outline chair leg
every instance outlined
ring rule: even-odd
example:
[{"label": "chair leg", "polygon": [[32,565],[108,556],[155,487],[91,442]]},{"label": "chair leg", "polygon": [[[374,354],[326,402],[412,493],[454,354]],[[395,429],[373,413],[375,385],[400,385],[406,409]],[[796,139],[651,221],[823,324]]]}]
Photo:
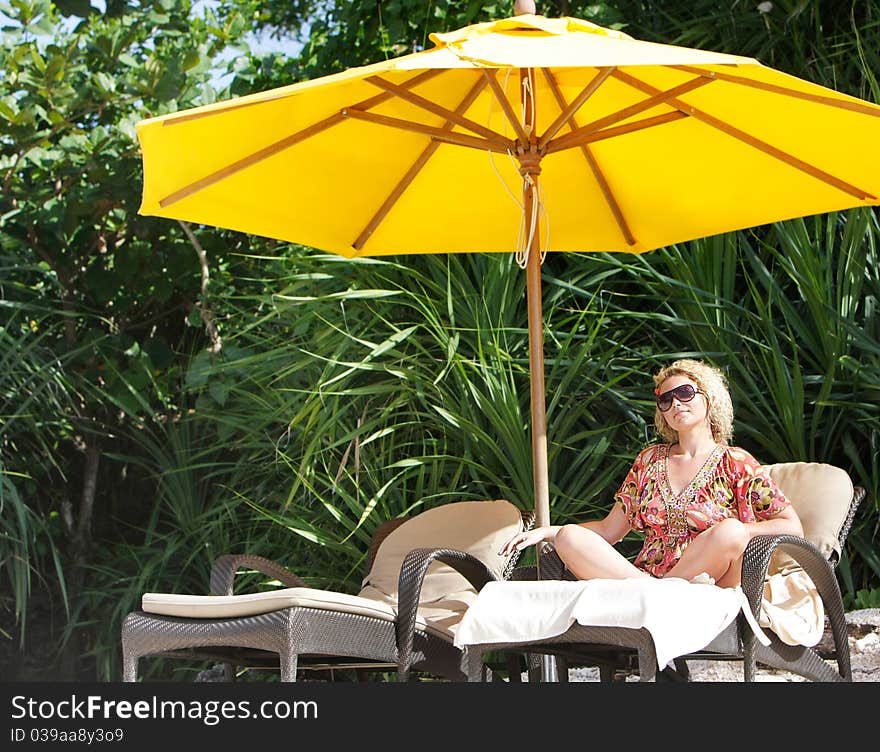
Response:
[{"label": "chair leg", "polygon": [[123,649],[123,682],[137,682],[137,672],[139,656],[132,654],[130,651]]},{"label": "chair leg", "polygon": [[522,670],[521,666],[520,655],[516,653],[506,653],[505,659],[508,672],[509,682],[514,683],[522,683],[521,674]]},{"label": "chair leg", "polygon": [[658,672],[656,676],[656,681],[681,682],[685,682],[689,681],[690,673],[686,660],[679,657],[674,659],[673,666],[668,665]]},{"label": "chair leg", "polygon": [[638,655],[640,682],[652,682],[656,681],[657,667],[656,657],[652,654],[648,655],[645,651],[639,650]]},{"label": "chair leg", "polygon": [[526,653],[528,667],[527,672],[529,683],[538,683],[542,681],[541,654],[535,653]]},{"label": "chair leg", "polygon": [[467,677],[467,682],[479,682],[484,679],[483,664],[483,653],[475,647],[465,647],[462,652],[462,667]]},{"label": "chair leg", "polygon": [[756,663],[755,650],[757,639],[755,635],[746,633],[746,630],[741,630],[742,638],[743,662],[744,682],[754,682],[756,677]]},{"label": "chair leg", "polygon": [[682,681],[690,681],[690,670],[687,661],[683,658],[678,658],[674,659],[674,664],[677,672]]},{"label": "chair leg", "polygon": [[298,654],[286,649],[281,651],[279,655],[280,669],[280,682],[296,682],[296,677],[298,665]]},{"label": "chair leg", "polygon": [[569,667],[568,662],[563,656],[557,656],[556,661],[557,683],[569,683]]}]

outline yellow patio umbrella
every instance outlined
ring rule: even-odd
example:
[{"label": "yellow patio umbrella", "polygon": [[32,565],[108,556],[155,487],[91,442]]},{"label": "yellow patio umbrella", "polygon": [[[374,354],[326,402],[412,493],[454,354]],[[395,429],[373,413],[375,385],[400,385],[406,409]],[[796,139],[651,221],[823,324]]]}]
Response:
[{"label": "yellow patio umbrella", "polygon": [[136,126],[143,151],[145,181],[141,213],[185,220],[308,245],[348,257],[427,253],[516,252],[527,273],[535,508],[540,526],[550,522],[545,407],[540,265],[544,251],[602,251],[640,253],[677,242],[789,218],[877,203],[880,192],[880,107],[774,70],[751,58],[647,42],[574,18],[550,18],[528,13],[432,36],[432,49],[293,85],[143,121]]}]

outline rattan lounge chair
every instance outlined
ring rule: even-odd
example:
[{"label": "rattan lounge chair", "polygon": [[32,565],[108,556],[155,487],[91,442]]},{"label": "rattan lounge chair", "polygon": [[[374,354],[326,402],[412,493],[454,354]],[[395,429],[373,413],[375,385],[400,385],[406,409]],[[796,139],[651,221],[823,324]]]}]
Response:
[{"label": "rattan lounge chair", "polygon": [[[804,538],[785,535],[755,537],[746,549],[743,563],[742,588],[757,619],[768,572],[800,565],[816,585],[834,641],[833,656],[822,656],[815,647],[785,644],[769,629],[763,629],[772,642],[767,646],[760,644],[742,614],[703,649],[677,658],[672,666],[660,670],[656,663],[651,635],[646,629],[575,624],[564,634],[530,643],[484,645],[469,647],[463,660],[471,681],[478,681],[481,656],[486,650],[515,650],[527,655],[530,676],[536,677],[537,655],[556,655],[558,680],[567,681],[569,666],[598,666],[601,680],[608,681],[637,672],[642,682],[658,679],[689,680],[688,660],[742,660],[745,682],[755,681],[756,663],[794,673],[812,681],[852,681],[850,654],[843,602],[834,570],[839,560],[855,513],[865,494],[864,488],[854,487],[846,471],[828,464],[795,462],[770,465],[770,473],[793,503],[804,525]],[[573,579],[551,545],[545,545],[539,557],[543,579]],[[836,659],[836,669],[825,657]]]},{"label": "rattan lounge chair", "polygon": [[[468,577],[437,561],[424,578],[417,618],[408,623],[406,677],[411,669],[451,680],[464,680],[459,649],[453,646],[454,629],[480,586],[487,581],[506,578],[513,572],[518,556],[499,557],[500,546],[518,530],[533,525],[534,513],[522,511],[506,500],[480,502],[470,501],[438,506],[413,517],[386,522],[376,530],[367,558],[362,590],[356,595],[306,587],[305,582],[280,564],[248,554],[220,556],[213,565],[209,596],[145,593],[141,610],[128,614],[122,628],[123,680],[136,682],[139,658],[157,655],[220,661],[227,665],[226,678],[234,678],[237,666],[280,666],[281,681],[296,681],[299,669],[340,665],[394,670],[398,663],[397,587],[410,587],[400,568],[404,558],[414,547],[431,553],[438,549],[455,552]],[[232,595],[235,575],[241,569],[256,570],[286,587],[249,594]],[[406,570],[423,575],[428,567]]]}]

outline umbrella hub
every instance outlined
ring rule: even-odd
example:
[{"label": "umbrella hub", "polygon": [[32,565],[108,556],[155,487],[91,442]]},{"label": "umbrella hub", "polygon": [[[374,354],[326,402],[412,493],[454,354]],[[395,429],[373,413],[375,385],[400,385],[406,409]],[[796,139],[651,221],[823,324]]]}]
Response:
[{"label": "umbrella hub", "polygon": [[541,160],[543,155],[538,151],[537,144],[534,143],[530,145],[528,150],[517,151],[517,158],[520,164],[519,171],[521,175],[524,179],[529,176],[536,177],[541,173]]}]

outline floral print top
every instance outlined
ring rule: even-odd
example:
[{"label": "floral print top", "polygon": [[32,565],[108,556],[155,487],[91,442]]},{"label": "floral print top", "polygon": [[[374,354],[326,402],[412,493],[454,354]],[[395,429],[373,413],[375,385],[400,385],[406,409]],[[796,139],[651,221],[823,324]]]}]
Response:
[{"label": "floral print top", "polygon": [[717,445],[692,481],[678,495],[673,492],[668,476],[667,462],[671,444],[655,444],[641,451],[613,499],[620,504],[632,528],[645,533],[646,539],[634,562],[635,566],[656,577],[661,577],[677,563],[687,545],[700,533],[723,519],[732,517],[746,523],[772,518],[791,503],[770,476],[752,455],[740,448]]}]

